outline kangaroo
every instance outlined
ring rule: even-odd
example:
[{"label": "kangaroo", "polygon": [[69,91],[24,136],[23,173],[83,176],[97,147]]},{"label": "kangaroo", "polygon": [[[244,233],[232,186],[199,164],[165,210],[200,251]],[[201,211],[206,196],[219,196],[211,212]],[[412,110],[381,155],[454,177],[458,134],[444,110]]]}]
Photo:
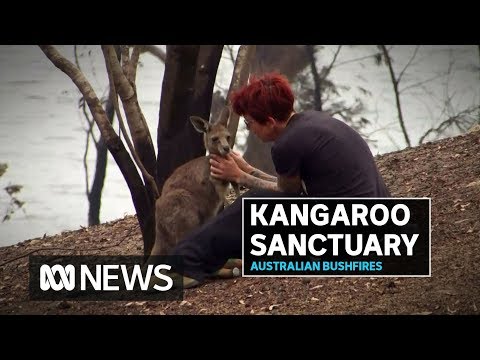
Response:
[{"label": "kangaroo", "polygon": [[[164,184],[162,192],[155,205],[156,233],[155,243],[151,252],[151,256],[168,255],[178,242],[186,236],[190,231],[204,223],[210,218],[217,214],[224,204],[229,182],[212,178],[210,174],[209,156],[202,156],[185,163],[176,169]],[[204,134],[204,144],[209,153],[225,156],[231,151],[229,143],[230,134],[226,127],[229,116],[221,116],[219,121],[213,124],[197,116],[191,116],[190,120],[195,129]]]}]

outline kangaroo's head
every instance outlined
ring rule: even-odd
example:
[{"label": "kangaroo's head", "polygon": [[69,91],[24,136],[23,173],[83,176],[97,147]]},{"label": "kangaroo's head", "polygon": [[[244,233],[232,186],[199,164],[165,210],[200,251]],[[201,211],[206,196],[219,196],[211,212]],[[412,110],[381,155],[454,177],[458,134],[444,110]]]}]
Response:
[{"label": "kangaroo's head", "polygon": [[217,154],[225,157],[231,150],[229,143],[231,135],[227,128],[227,124],[229,116],[225,116],[225,112],[223,112],[218,121],[212,124],[200,117],[196,116],[191,116],[190,119],[195,129],[204,134],[204,144],[207,151],[211,154]]}]

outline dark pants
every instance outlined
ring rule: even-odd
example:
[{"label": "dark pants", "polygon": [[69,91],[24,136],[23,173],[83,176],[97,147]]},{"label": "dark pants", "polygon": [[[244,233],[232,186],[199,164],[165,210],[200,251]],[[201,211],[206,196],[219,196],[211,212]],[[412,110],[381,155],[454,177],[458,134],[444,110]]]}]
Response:
[{"label": "dark pants", "polygon": [[288,196],[279,192],[268,190],[252,189],[237,199],[216,216],[191,233],[174,248],[171,255],[183,256],[184,266],[184,275],[203,282],[206,277],[223,267],[227,260],[231,258],[242,259],[242,197],[269,197]]}]

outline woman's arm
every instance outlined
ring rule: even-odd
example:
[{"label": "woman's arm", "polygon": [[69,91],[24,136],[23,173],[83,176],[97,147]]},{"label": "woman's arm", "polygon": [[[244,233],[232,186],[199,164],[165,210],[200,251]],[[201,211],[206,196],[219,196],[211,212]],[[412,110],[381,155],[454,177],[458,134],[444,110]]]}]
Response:
[{"label": "woman's arm", "polygon": [[237,153],[229,153],[225,159],[212,153],[210,161],[212,177],[224,180],[232,181],[249,188],[258,188],[270,190],[279,191],[290,193],[301,193],[301,180],[299,176],[288,177],[282,176],[277,178],[254,168],[249,164]]}]

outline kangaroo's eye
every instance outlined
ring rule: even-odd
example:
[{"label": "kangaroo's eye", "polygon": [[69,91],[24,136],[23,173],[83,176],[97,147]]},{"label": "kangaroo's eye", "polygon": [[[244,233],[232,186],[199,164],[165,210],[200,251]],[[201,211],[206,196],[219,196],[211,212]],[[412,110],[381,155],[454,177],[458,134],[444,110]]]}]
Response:
[{"label": "kangaroo's eye", "polygon": [[232,137],[228,136],[226,137],[227,141],[230,141],[230,138]]},{"label": "kangaroo's eye", "polygon": [[218,137],[212,137],[212,141],[215,142],[219,141],[218,140]]}]

